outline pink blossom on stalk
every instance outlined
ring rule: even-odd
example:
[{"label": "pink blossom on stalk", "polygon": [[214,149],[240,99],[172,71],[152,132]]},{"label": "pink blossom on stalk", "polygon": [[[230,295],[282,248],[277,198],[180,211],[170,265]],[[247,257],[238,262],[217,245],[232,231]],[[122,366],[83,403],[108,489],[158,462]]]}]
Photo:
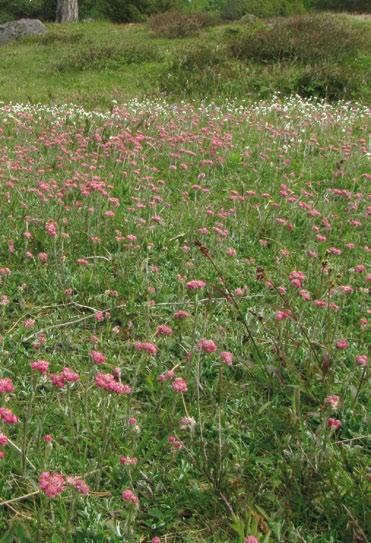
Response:
[{"label": "pink blossom on stalk", "polygon": [[161,541],[159,537],[156,536],[151,539],[151,543],[161,543]]},{"label": "pink blossom on stalk", "polygon": [[14,424],[18,423],[19,420],[17,416],[13,413],[11,409],[0,407],[0,419],[1,419],[7,424]]},{"label": "pink blossom on stalk", "polygon": [[59,494],[61,494],[65,489],[65,479],[63,475],[59,473],[55,472],[42,472],[39,478],[39,487],[48,497],[53,498]]},{"label": "pink blossom on stalk", "polygon": [[120,464],[125,465],[136,465],[138,461],[139,460],[135,457],[125,456],[121,456],[120,459]]},{"label": "pink blossom on stalk", "polygon": [[324,403],[330,405],[332,409],[336,410],[338,408],[340,401],[340,397],[337,395],[330,395],[325,398]]},{"label": "pink blossom on stalk", "polygon": [[135,506],[139,506],[139,499],[133,491],[129,489],[127,489],[123,491],[121,496],[123,500],[132,504]]},{"label": "pink blossom on stalk", "polygon": [[159,325],[157,328],[156,335],[163,336],[171,336],[173,333],[173,331],[171,327],[167,325],[163,324],[164,325]]},{"label": "pink blossom on stalk", "polygon": [[194,279],[186,283],[186,285],[187,289],[191,290],[195,290],[204,288],[206,286],[206,282],[202,280],[198,280]]},{"label": "pink blossom on stalk", "polygon": [[183,320],[190,317],[191,316],[190,313],[184,310],[179,310],[174,313],[174,318],[178,320]]},{"label": "pink blossom on stalk", "polygon": [[155,356],[157,354],[158,350],[157,346],[155,344],[148,342],[137,342],[133,345],[137,351],[143,351],[151,355],[151,356]]},{"label": "pink blossom on stalk", "polygon": [[336,348],[340,350],[344,350],[348,348],[349,346],[349,344],[347,340],[343,339],[336,341]]},{"label": "pink blossom on stalk", "polygon": [[215,342],[213,340],[205,339],[201,339],[198,343],[197,345],[199,349],[206,353],[212,353],[216,351],[217,350],[217,346]]},{"label": "pink blossom on stalk", "polygon": [[190,429],[191,431],[195,429],[196,423],[195,419],[191,417],[185,416],[184,418],[183,416],[179,423],[180,424],[180,428],[181,430],[185,430]]},{"label": "pink blossom on stalk", "polygon": [[9,378],[2,378],[4,379],[0,379],[0,393],[10,393],[14,392],[14,386],[12,380]]},{"label": "pink blossom on stalk", "polygon": [[327,426],[331,428],[331,429],[338,430],[342,425],[341,421],[337,419],[333,418],[329,418],[327,421]]},{"label": "pink blossom on stalk", "polygon": [[183,442],[176,437],[177,436],[170,435],[168,439],[168,443],[172,446],[174,450],[181,450],[184,446]]},{"label": "pink blossom on stalk", "polygon": [[106,356],[102,353],[94,350],[90,352],[90,356],[91,360],[96,364],[99,365],[103,364],[106,360]]},{"label": "pink blossom on stalk", "polygon": [[90,488],[88,484],[82,479],[78,477],[70,476],[66,477],[66,482],[70,485],[74,487],[79,493],[84,495],[88,495],[90,491]]},{"label": "pink blossom on stalk", "polygon": [[232,366],[233,362],[233,355],[231,352],[225,351],[227,352],[221,352],[220,355],[221,359],[226,365],[231,366]]},{"label": "pink blossom on stalk", "polygon": [[37,371],[42,374],[46,374],[48,370],[49,366],[49,362],[45,360],[37,360],[31,363],[31,367],[32,369]]},{"label": "pink blossom on stalk", "polygon": [[275,320],[280,321],[281,321],[285,320],[291,316],[291,311],[289,310],[277,310],[275,314]]},{"label": "pink blossom on stalk", "polygon": [[28,318],[30,319],[26,319],[23,324],[24,324],[25,328],[29,329],[34,327],[36,321],[34,320],[36,319]]},{"label": "pink blossom on stalk", "polygon": [[368,356],[366,355],[357,355],[356,358],[356,362],[359,366],[363,367],[367,367],[368,363]]},{"label": "pink blossom on stalk", "polygon": [[50,377],[51,382],[53,385],[54,386],[58,388],[64,388],[65,384],[66,384],[66,380],[62,372],[57,374],[51,374]]},{"label": "pink blossom on stalk", "polygon": [[174,370],[170,369],[163,373],[158,377],[158,381],[162,383],[163,382],[165,382],[174,379],[175,375],[175,374]]},{"label": "pink blossom on stalk", "polygon": [[45,229],[47,233],[50,237],[55,237],[57,234],[57,227],[56,223],[50,220],[45,225]]},{"label": "pink blossom on stalk", "polygon": [[244,543],[259,543],[259,540],[254,536],[250,535],[245,538]]},{"label": "pink blossom on stalk", "polygon": [[78,374],[69,368],[67,367],[66,367],[62,370],[62,374],[64,378],[67,382],[75,382],[79,380],[80,378]]},{"label": "pink blossom on stalk", "polygon": [[7,445],[8,441],[8,438],[5,434],[1,433],[0,434],[0,445],[3,446]]},{"label": "pink blossom on stalk", "polygon": [[45,434],[43,437],[43,441],[46,443],[50,443],[54,440],[53,439],[52,435],[48,434]]},{"label": "pink blossom on stalk", "polygon": [[38,255],[38,260],[42,263],[46,263],[48,260],[48,254],[44,252],[40,252]]},{"label": "pink blossom on stalk", "polygon": [[177,378],[173,380],[172,386],[173,390],[178,393],[184,393],[188,391],[188,387],[186,381],[182,378]]},{"label": "pink blossom on stalk", "polygon": [[95,380],[95,385],[109,392],[113,392],[117,394],[131,394],[132,388],[128,385],[117,382],[112,374],[106,373],[97,373]]}]

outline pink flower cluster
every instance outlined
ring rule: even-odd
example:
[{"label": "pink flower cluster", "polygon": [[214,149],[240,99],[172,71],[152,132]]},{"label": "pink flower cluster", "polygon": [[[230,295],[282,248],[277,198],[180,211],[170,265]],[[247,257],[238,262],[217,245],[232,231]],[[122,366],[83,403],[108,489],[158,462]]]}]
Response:
[{"label": "pink flower cluster", "polygon": [[129,385],[120,383],[116,381],[113,375],[108,373],[97,373],[95,379],[95,383],[97,387],[102,388],[108,392],[112,392],[118,394],[132,394],[132,389]]},{"label": "pink flower cluster", "polygon": [[122,496],[121,496],[123,500],[137,507],[138,505],[139,507],[139,499],[135,493],[130,489],[127,489],[122,492]]},{"label": "pink flower cluster", "polygon": [[134,346],[137,351],[142,351],[147,353],[152,356],[154,356],[157,354],[158,350],[157,346],[155,344],[148,342],[135,342]]},{"label": "pink flower cluster", "polygon": [[77,490],[80,494],[87,495],[89,494],[90,490],[89,486],[82,478],[74,476],[65,476],[58,472],[53,472],[45,471],[40,474],[39,481],[39,487],[46,496],[53,498],[62,493],[63,493],[66,488],[66,484],[71,486]]}]

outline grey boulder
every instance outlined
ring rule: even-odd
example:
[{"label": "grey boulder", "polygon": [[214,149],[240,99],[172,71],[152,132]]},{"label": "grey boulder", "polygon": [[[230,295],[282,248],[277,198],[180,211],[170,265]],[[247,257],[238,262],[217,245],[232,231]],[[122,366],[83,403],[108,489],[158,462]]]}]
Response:
[{"label": "grey boulder", "polygon": [[23,38],[30,36],[43,34],[47,31],[46,28],[40,20],[36,19],[18,19],[20,20],[13,21],[0,25],[0,45],[7,43],[11,41]]}]

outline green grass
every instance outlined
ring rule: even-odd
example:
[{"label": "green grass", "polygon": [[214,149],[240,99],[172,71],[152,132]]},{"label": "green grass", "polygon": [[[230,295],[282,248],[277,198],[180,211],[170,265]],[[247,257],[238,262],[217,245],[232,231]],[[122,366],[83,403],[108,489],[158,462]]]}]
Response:
[{"label": "green grass", "polygon": [[[164,543],[242,543],[249,534],[263,543],[339,543],[367,542],[367,369],[357,364],[357,357],[367,353],[367,115],[366,107],[318,104],[292,99],[248,106],[230,102],[218,107],[136,100],[101,116],[72,108],[4,107],[0,110],[1,141],[0,198],[3,221],[0,242],[0,392],[6,377],[14,382],[14,392],[0,394],[1,407],[11,408],[20,421],[12,426],[0,421],[0,430],[12,441],[1,447],[0,538],[2,542],[36,543],[149,542],[155,535]],[[52,499],[39,490],[39,475],[46,471],[82,477],[91,487],[86,497],[69,487]],[[132,387],[132,394],[111,394],[95,385],[96,374],[116,372],[119,367],[122,381]],[[53,387],[50,374],[59,374],[67,366],[79,374],[79,381]],[[171,381],[160,382],[158,377],[171,369],[188,384],[184,395],[173,391]],[[137,341],[156,343],[159,352],[153,357],[134,348]],[[42,359],[50,363],[48,375],[42,376],[31,370],[31,362]],[[202,337],[215,341],[218,351],[207,355],[197,346]],[[138,508],[121,499],[123,489],[132,489],[139,498]],[[98,367],[89,359],[92,349],[107,356],[104,364]],[[207,285],[197,292],[187,289],[187,281],[202,279]],[[73,100],[66,85],[77,86],[71,75],[58,98]],[[194,430],[183,430],[179,424],[184,416],[194,418]],[[220,351],[234,353],[233,366],[221,362]],[[137,465],[120,465],[120,456],[137,457]],[[171,326],[172,336],[158,336],[158,325]],[[178,309],[190,312],[183,322],[173,316]],[[325,401],[332,394],[340,397],[334,408]],[[328,427],[329,418],[342,422],[338,430]],[[297,271],[303,273],[301,286],[292,282]],[[37,45],[41,63],[47,46]],[[177,450],[168,439],[182,441],[183,447]],[[344,351],[336,346],[339,340],[349,341]],[[45,434],[52,434],[52,444],[44,442]],[[17,45],[26,52],[31,45]],[[280,310],[288,316],[279,321]]]},{"label": "green grass", "polygon": [[[257,62],[243,62],[226,56],[229,41],[247,30],[248,25],[238,24],[223,25],[204,30],[195,38],[173,39],[160,39],[152,37],[145,25],[116,25],[100,22],[60,26],[48,24],[48,35],[10,44],[0,48],[0,100],[5,102],[54,103],[59,104],[68,102],[81,104],[91,108],[108,108],[113,100],[123,102],[133,97],[152,96],[166,96],[174,100],[205,97],[216,99],[246,98],[252,100],[269,97],[278,92],[285,94],[300,92],[306,95],[314,94],[325,95],[330,85],[329,97],[334,96],[368,101],[367,75],[369,71],[369,55],[361,52],[355,60],[344,60],[337,68],[330,62],[320,69],[316,67],[310,72],[310,66],[304,66],[295,62],[264,65]],[[206,57],[201,65],[190,68],[189,72],[178,73],[176,69],[190,49],[197,49],[206,47]],[[220,65],[209,73],[207,67],[209,54],[220,56]],[[369,28],[369,22],[354,20],[353,24],[363,28]]]}]

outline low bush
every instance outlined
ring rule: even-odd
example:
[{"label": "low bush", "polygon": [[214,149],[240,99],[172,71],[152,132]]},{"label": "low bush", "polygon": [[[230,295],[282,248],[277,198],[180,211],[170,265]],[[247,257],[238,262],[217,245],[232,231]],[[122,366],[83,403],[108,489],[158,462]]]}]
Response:
[{"label": "low bush", "polygon": [[92,44],[90,46],[82,49],[69,52],[69,54],[50,65],[51,71],[66,72],[79,72],[100,69],[113,68],[117,65],[124,64],[139,64],[153,61],[159,59],[159,53],[157,48],[146,44],[136,44],[119,47],[116,45],[102,45],[97,47]]},{"label": "low bush", "polygon": [[198,35],[199,30],[217,24],[218,18],[214,15],[203,12],[199,12],[189,13],[177,11],[166,11],[168,12],[154,14],[149,18],[148,23],[149,29],[153,32],[156,37],[173,38],[180,38]]},{"label": "low bush", "polygon": [[168,68],[164,71],[160,80],[160,90],[168,94],[180,96],[200,96],[205,95],[209,96],[213,94],[219,86],[220,82],[233,79],[232,71],[233,67],[226,57],[224,49],[207,46],[195,46],[179,53],[175,57]]},{"label": "low bush", "polygon": [[308,63],[331,60],[336,61],[355,56],[361,50],[367,47],[367,35],[363,30],[356,28],[348,18],[327,14],[296,16],[283,19],[278,19],[254,32],[247,32],[231,41],[230,50],[232,56],[241,60],[263,62],[299,61]]}]

